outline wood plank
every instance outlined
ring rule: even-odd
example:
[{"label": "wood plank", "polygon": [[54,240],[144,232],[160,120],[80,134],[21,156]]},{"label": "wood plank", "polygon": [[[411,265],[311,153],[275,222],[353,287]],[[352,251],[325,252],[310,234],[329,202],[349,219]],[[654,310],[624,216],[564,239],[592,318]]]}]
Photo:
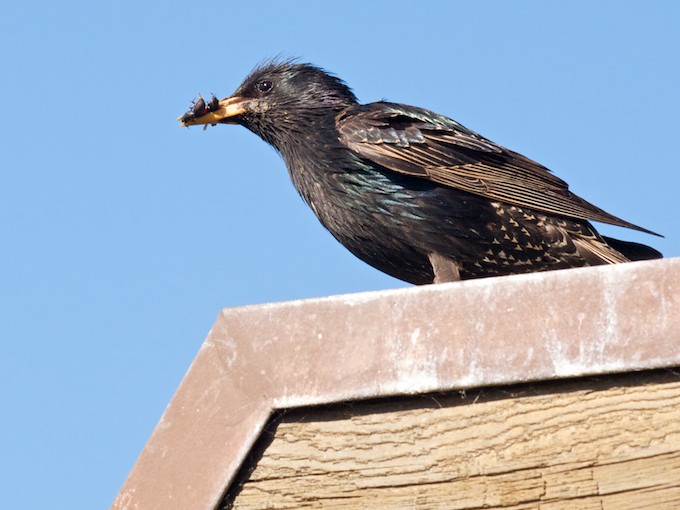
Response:
[{"label": "wood plank", "polygon": [[276,427],[270,427],[271,443],[261,445],[265,452],[241,473],[240,491],[222,506],[239,510],[311,508],[346,509],[469,509],[490,508],[510,510],[530,509],[555,510],[571,509],[680,508],[680,374],[672,371],[651,371],[584,379],[470,391],[449,395],[431,395],[379,402],[351,403],[323,408],[300,409],[286,413]]}]

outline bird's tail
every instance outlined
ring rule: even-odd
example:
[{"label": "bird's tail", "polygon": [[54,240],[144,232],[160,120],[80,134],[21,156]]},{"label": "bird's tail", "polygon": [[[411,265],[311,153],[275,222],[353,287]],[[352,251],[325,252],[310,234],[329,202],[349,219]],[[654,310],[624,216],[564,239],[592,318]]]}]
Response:
[{"label": "bird's tail", "polygon": [[577,250],[587,265],[594,266],[604,264],[612,264],[661,258],[663,254],[652,248],[642,244],[619,240],[603,236],[588,236],[576,235],[571,238]]},{"label": "bird's tail", "polygon": [[648,260],[662,258],[663,256],[660,252],[650,247],[640,243],[630,242],[602,236],[608,245],[622,254],[631,261]]}]

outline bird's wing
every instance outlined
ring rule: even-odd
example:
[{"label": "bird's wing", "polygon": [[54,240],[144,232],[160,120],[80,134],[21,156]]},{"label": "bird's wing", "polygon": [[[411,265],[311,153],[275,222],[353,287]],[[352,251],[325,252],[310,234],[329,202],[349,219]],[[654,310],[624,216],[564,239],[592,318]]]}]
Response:
[{"label": "bird's wing", "polygon": [[574,218],[598,221],[634,229],[653,234],[654,233],[610,214],[570,192],[566,183],[557,177],[542,165],[492,142],[473,132],[451,119],[423,109],[394,103],[378,102],[348,108],[337,117],[336,124],[342,142],[361,157],[396,172],[422,177],[439,184],[459,189],[491,199],[545,213]]}]

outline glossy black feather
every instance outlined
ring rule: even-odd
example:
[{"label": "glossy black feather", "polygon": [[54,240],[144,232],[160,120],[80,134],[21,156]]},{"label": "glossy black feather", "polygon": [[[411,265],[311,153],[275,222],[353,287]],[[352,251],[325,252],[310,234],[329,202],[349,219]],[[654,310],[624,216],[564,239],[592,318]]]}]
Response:
[{"label": "glossy black feather", "polygon": [[383,101],[359,106],[353,93],[341,80],[311,65],[285,61],[264,64],[251,73],[230,99],[239,102],[238,114],[223,121],[242,124],[276,148],[283,157],[295,187],[325,227],[356,256],[385,273],[416,284],[602,264],[660,257],[659,252],[643,245],[601,237],[587,220],[594,220],[652,233],[604,211],[569,191],[567,184],[541,165],[480,136],[451,119],[421,108]]},{"label": "glossy black feather", "polygon": [[337,126],[342,141],[360,155],[394,171],[421,176],[437,183],[467,191],[488,198],[546,213],[613,224],[653,234],[653,232],[616,217],[582,199],[569,191],[567,184],[538,163],[494,143],[469,130],[453,120],[424,109],[386,102],[380,102],[348,108],[337,118]]}]

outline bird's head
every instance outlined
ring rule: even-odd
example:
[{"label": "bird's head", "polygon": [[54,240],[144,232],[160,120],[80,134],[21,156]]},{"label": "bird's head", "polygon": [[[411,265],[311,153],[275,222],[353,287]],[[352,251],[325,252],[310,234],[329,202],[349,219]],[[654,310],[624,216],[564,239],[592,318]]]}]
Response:
[{"label": "bird's head", "polygon": [[349,106],[356,104],[356,98],[348,86],[340,79],[315,66],[291,61],[270,61],[254,69],[232,95],[221,100],[214,99],[206,105],[202,99],[195,103],[191,110],[178,119],[185,126],[196,125],[241,124],[280,150],[295,135],[301,131],[310,132],[309,125],[314,126],[325,119],[334,118],[336,113]]}]

